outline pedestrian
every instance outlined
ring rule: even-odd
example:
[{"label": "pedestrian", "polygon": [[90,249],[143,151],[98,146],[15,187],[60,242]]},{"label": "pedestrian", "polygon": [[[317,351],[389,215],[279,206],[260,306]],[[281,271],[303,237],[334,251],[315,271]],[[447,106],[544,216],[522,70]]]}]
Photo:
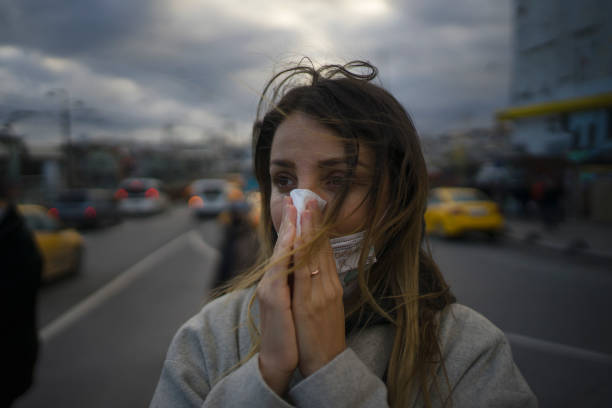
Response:
[{"label": "pedestrian", "polygon": [[423,219],[428,191],[426,169],[415,126],[399,102],[383,88],[372,83],[378,70],[367,62],[354,61],[344,65],[327,65],[316,69],[309,63],[301,63],[276,74],[264,89],[253,129],[254,169],[262,193],[261,234],[261,258],[257,266],[233,280],[220,297],[209,303],[180,329],[171,343],[151,407],[215,407],[219,406],[304,407],[537,406],[536,399],[512,359],[510,347],[503,333],[480,314],[455,302],[449,287],[423,244]]},{"label": "pedestrian", "polygon": [[0,337],[0,348],[3,352],[2,365],[2,374],[0,380],[0,408],[8,407],[31,387],[33,380],[33,374],[38,352],[38,343],[36,313],[36,299],[42,271],[42,258],[31,234],[11,198],[10,182],[0,174],[0,323],[2,330]]}]

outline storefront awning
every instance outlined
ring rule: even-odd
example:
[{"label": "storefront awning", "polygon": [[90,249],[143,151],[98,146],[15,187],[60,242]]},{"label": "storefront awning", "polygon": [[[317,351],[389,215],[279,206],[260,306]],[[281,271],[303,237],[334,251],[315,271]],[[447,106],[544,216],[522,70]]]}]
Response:
[{"label": "storefront awning", "polygon": [[513,107],[497,112],[495,117],[499,120],[510,120],[520,118],[539,116],[553,114],[565,113],[577,111],[612,107],[612,92],[585,97],[568,99],[542,103]]}]

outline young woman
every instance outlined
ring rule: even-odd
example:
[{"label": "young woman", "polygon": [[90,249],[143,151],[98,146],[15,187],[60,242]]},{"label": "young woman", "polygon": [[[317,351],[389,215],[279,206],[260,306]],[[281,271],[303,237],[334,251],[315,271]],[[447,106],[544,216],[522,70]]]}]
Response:
[{"label": "young woman", "polygon": [[[468,406],[537,406],[537,401],[512,360],[509,344],[500,330],[476,312],[456,303],[443,277],[423,245],[424,220],[427,192],[427,173],[416,130],[405,110],[391,94],[370,82],[378,75],[375,66],[356,60],[344,66],[330,65],[316,69],[303,63],[274,75],[262,94],[253,133],[255,171],[263,198],[260,228],[261,260],[258,266],[233,281],[223,295],[208,304],[179,330],[170,347],[151,406],[373,407]],[[297,191],[306,195],[305,201],[297,197]]]}]

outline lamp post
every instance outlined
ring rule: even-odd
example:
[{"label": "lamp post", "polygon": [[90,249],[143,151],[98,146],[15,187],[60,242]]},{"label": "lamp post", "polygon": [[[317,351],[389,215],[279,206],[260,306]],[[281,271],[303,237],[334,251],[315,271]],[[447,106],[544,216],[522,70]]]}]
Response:
[{"label": "lamp post", "polygon": [[61,103],[61,108],[59,116],[61,134],[66,146],[67,172],[67,184],[69,188],[74,187],[74,169],[71,132],[71,102],[69,92],[62,88],[57,88],[47,92],[46,95],[50,97],[58,97],[62,98]]}]

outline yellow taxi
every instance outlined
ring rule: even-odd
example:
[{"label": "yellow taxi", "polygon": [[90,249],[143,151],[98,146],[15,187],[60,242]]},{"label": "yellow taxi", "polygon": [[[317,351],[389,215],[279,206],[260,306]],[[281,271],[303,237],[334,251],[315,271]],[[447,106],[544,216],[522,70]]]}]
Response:
[{"label": "yellow taxi", "polygon": [[427,209],[425,214],[426,232],[446,237],[458,236],[470,231],[480,231],[488,233],[490,237],[495,238],[504,228],[504,219],[497,204],[487,197],[481,190],[471,188],[447,187],[433,188],[429,195]]},{"label": "yellow taxi", "polygon": [[64,227],[54,216],[52,210],[48,211],[45,207],[31,204],[18,205],[18,209],[24,218],[29,229],[33,232],[34,238],[39,248],[44,261],[44,265],[42,279],[48,281],[66,274],[74,273],[78,273],[83,255],[84,245],[83,238],[76,230]]}]

